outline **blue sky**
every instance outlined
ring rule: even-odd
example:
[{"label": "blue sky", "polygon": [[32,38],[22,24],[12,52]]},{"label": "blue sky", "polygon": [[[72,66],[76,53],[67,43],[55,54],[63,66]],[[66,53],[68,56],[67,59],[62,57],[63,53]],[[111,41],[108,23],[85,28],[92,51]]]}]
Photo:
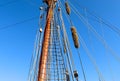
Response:
[{"label": "blue sky", "polygon": [[[36,32],[38,28],[39,12],[40,14],[39,7],[41,5],[41,1],[39,0],[25,0],[17,1],[13,0],[13,1],[11,5],[7,3],[12,1],[12,0],[0,0],[0,81],[27,81],[28,71],[29,71],[30,61],[32,54]],[[89,10],[93,11],[99,15],[106,20],[107,20],[119,28],[120,28],[120,1],[118,0],[78,0],[80,4],[88,8]],[[93,52],[92,50],[92,54],[95,58],[102,73],[104,74],[106,81],[112,81],[110,75],[106,61],[105,55],[102,53],[105,53],[105,49],[103,49],[101,42],[96,39],[93,33],[90,33],[91,39],[93,42],[91,43],[88,39],[87,37],[88,35],[87,30],[83,24],[82,25],[81,21],[77,21],[77,17],[75,20],[75,17],[71,17],[74,23],[77,27],[78,31],[87,43],[88,46],[91,51],[93,46],[94,50]],[[105,26],[103,27],[105,36],[104,38],[107,42],[119,55],[120,57],[120,37],[114,32],[109,29]],[[95,79],[91,79],[94,75],[96,79],[98,77],[94,74],[96,74],[88,59],[89,58],[85,55],[85,51],[83,51],[82,52],[83,48],[80,48],[82,55],[83,61],[87,75],[89,79],[88,81],[94,80]],[[110,57],[110,61],[112,66],[115,81],[120,81],[119,72],[120,74],[120,62],[116,61],[112,56],[113,55],[107,55]],[[1,28],[8,26],[12,24],[20,22],[24,20],[31,19],[31,18],[35,18],[36,19],[27,22],[15,25],[5,29],[1,30]],[[78,63],[78,59],[77,56],[73,59],[76,59],[75,61],[76,67]],[[100,28],[97,28],[98,25],[96,25],[95,28],[98,32],[101,32]],[[73,49],[73,54],[77,52]],[[92,44],[92,48],[91,46],[90,48],[90,43]],[[75,7],[79,7],[76,4]],[[70,34],[69,30],[67,34]],[[81,80],[83,79],[81,74]],[[92,20],[91,22],[93,24],[94,24]],[[70,42],[72,44],[73,44],[71,40]],[[93,72],[91,74],[91,69]],[[72,2],[75,4],[74,2],[70,0]],[[64,22],[67,23],[67,21]],[[78,23],[80,22],[81,24]]]}]

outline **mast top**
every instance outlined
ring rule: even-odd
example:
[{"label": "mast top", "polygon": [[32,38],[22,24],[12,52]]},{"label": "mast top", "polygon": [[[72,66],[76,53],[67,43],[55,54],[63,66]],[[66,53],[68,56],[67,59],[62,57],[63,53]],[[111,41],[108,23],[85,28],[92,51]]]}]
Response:
[{"label": "mast top", "polygon": [[48,6],[50,6],[50,5],[55,3],[56,2],[58,1],[56,0],[43,0],[43,2],[47,3]]}]

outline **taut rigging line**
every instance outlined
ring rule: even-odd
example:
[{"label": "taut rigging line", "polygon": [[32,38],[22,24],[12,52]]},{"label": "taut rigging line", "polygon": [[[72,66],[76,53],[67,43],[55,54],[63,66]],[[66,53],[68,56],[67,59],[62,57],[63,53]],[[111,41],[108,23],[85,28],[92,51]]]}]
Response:
[{"label": "taut rigging line", "polygon": [[74,12],[86,26],[88,28],[92,31],[95,35],[102,43],[110,52],[114,57],[114,58],[120,62],[120,58],[115,52],[107,43],[102,36],[98,33],[96,31],[92,26],[91,24],[87,22],[87,20],[81,15],[83,14],[81,14],[74,8],[72,4],[70,4],[72,8],[72,9]]},{"label": "taut rigging line", "polygon": [[120,29],[109,22],[102,18],[92,11],[91,11],[84,7],[78,2],[76,1],[78,0],[75,0],[76,4],[78,4],[80,8],[81,6],[82,9],[86,9],[86,12],[90,13],[89,14],[97,19],[96,21],[99,22],[99,19],[101,19],[101,22],[108,27],[115,32],[120,36]]},{"label": "taut rigging line", "polygon": [[35,16],[35,17],[30,18],[16,23],[5,26],[1,27],[0,30],[0,31],[3,30],[8,29],[6,28],[11,28],[19,24],[20,24],[30,21],[35,20],[39,18],[39,16]]}]

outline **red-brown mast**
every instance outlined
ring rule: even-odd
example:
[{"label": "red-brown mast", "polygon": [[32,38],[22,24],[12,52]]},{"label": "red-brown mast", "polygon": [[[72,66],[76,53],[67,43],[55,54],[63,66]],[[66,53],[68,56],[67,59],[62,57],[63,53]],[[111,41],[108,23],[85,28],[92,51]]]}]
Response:
[{"label": "red-brown mast", "polygon": [[39,67],[38,77],[38,81],[45,81],[46,79],[46,66],[48,54],[49,40],[50,42],[49,38],[50,40],[50,35],[51,21],[53,16],[54,2],[55,4],[56,0],[44,0],[44,2],[46,2],[48,6],[47,16],[46,21],[46,25],[44,33],[44,37],[42,47],[40,60]]}]

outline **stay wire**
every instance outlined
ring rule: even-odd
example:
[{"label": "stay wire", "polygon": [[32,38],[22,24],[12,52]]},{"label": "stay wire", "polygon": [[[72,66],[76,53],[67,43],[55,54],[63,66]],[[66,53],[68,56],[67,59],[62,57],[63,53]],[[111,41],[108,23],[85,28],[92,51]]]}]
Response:
[{"label": "stay wire", "polygon": [[[40,32],[40,27],[42,26],[42,22],[40,21],[42,21],[39,17],[39,25],[38,23],[39,28],[38,28],[35,42],[33,53],[30,64],[30,68],[29,73],[28,81],[32,81],[30,80],[35,81],[35,79],[37,75],[36,71],[34,70],[37,70],[37,65],[39,62],[38,63],[39,59],[38,61],[40,54],[39,55],[41,44],[42,36],[42,32]],[[32,76],[32,70],[34,74]],[[37,61],[36,59],[37,57]],[[38,53],[38,51],[39,51],[39,52]],[[34,56],[34,54],[35,54],[35,55]],[[35,63],[35,61],[36,61],[36,62]],[[36,64],[36,65],[35,66],[35,64]]]},{"label": "stay wire", "polygon": [[[114,79],[113,72],[110,61],[110,59],[107,53],[108,50],[105,46],[105,55],[107,59],[106,58],[108,66],[108,67],[111,77],[112,81],[116,81]],[[103,39],[105,37],[103,27],[102,28],[103,25],[101,21],[101,19],[99,19],[101,30]]]},{"label": "stay wire", "polygon": [[[32,55],[32,61],[33,61],[31,65],[31,68],[29,73],[31,74],[28,74],[32,76],[29,76],[29,77],[28,81],[32,81],[30,80],[34,81],[35,81],[35,80],[37,76],[37,71],[38,69],[37,70],[38,66],[39,61],[38,63],[40,55],[41,43],[41,39],[42,41],[41,36],[41,31],[40,34],[38,29],[38,33],[39,35],[37,37],[37,41],[35,42],[37,46],[35,47],[34,52],[33,54],[36,54],[34,55]],[[33,58],[33,56],[34,56],[34,57]]]},{"label": "stay wire", "polygon": [[[64,59],[65,66],[63,67],[67,70],[69,69],[67,68],[72,66],[69,66],[69,62],[69,61],[66,57],[65,59],[65,55],[66,53],[67,55],[66,43],[63,30],[62,31],[63,27],[62,29],[63,25],[63,24],[60,18],[60,11],[56,11],[57,13],[57,17],[60,25],[60,29],[62,37],[61,44],[63,41],[63,46],[65,46],[66,52],[64,55],[63,53],[62,56]],[[59,4],[59,1],[58,4],[58,8],[61,8]],[[62,45],[61,47],[61,53],[62,51]],[[71,73],[72,73],[72,71],[70,69]],[[59,38],[60,40],[60,35]],[[64,49],[63,50],[64,52]],[[67,59],[67,60],[66,61],[66,59]],[[65,64],[65,62],[66,62],[66,63]],[[71,74],[71,75],[72,75],[73,74]]]},{"label": "stay wire", "polygon": [[[64,30],[66,41],[67,46],[70,56],[70,57],[72,64],[73,70],[75,70],[75,66],[74,61],[72,54],[72,49],[71,51],[70,45],[66,31],[66,29],[64,29],[65,31]],[[71,26],[72,24],[68,16],[65,11],[65,9],[62,3],[62,1],[60,2],[63,9],[62,9],[66,17],[70,24]]]},{"label": "stay wire", "polygon": [[[64,31],[66,39],[66,41],[70,55],[70,57],[72,61],[72,66],[75,71],[75,66],[74,61],[72,56],[72,52],[70,48],[70,44],[68,40],[68,35],[67,37],[66,29],[63,29],[66,31]],[[63,11],[66,16],[69,22],[69,19],[65,12],[65,8],[64,10],[62,2],[60,2],[61,4],[62,9],[63,7]],[[71,22],[70,21],[70,23],[71,23]]]},{"label": "stay wire", "polygon": [[84,69],[82,61],[81,56],[79,49],[77,49],[79,59],[82,71],[84,79],[84,81],[87,81],[86,78],[85,70]]},{"label": "stay wire", "polygon": [[33,65],[34,57],[34,55],[36,51],[37,44],[38,38],[38,33],[40,32],[37,32],[36,37],[34,44],[34,48],[31,59],[30,64],[30,66],[28,76],[28,81],[30,81],[31,73]]},{"label": "stay wire", "polygon": [[[90,42],[90,46],[91,46],[93,53],[95,51],[93,45],[92,46],[92,41],[90,33],[90,28],[87,27],[88,31],[88,38]],[[88,14],[86,8],[84,8],[85,15],[86,21],[87,26],[89,23],[88,18]],[[100,77],[99,76],[99,81],[101,81]]]},{"label": "stay wire", "polygon": [[[89,57],[94,65],[98,74],[102,78],[102,81],[106,81],[103,79],[102,75],[99,70],[95,60],[93,58],[88,50],[87,46],[86,45],[85,42],[82,40],[82,41],[80,40],[80,42],[82,43],[85,49],[85,48]],[[86,22],[83,22],[83,20],[81,19],[81,17],[80,17],[80,20],[86,25]],[[74,9],[77,14],[77,12],[76,9]],[[78,35],[81,40],[81,38],[78,33]],[[71,4],[72,8],[74,7]],[[79,12],[78,12],[79,13]],[[78,16],[79,16],[79,15]],[[81,15],[80,15],[81,16]],[[87,26],[88,27],[88,26]]]},{"label": "stay wire", "polygon": [[12,24],[6,26],[0,27],[0,31],[3,30],[10,28],[12,28],[16,26],[17,25],[21,24],[34,20],[38,19],[38,16],[37,16],[30,18],[16,23]]},{"label": "stay wire", "polygon": [[38,70],[37,67],[38,69],[38,67],[40,55],[41,43],[41,33],[40,31],[39,39],[38,46],[36,54],[36,60],[35,58],[33,67],[34,75],[32,81],[35,81],[36,78],[38,73],[37,74]]},{"label": "stay wire", "polygon": [[[81,5],[79,2],[76,2],[77,0],[74,1],[78,4],[78,6],[82,8],[82,9],[86,9],[86,12],[90,13],[88,14],[90,15],[96,18],[97,19],[91,19],[98,22],[99,24],[99,19],[101,18],[101,22],[109,28],[115,32],[120,36],[120,29],[112,24],[99,16],[95,13],[91,11],[90,11],[86,8],[82,6]],[[69,0],[69,1],[70,1],[71,0]]]},{"label": "stay wire", "polygon": [[[62,17],[62,12],[60,10],[60,19],[62,23],[62,29],[64,33],[63,34],[65,41],[65,42],[67,42],[67,37],[65,26],[64,21]],[[70,68],[72,79],[74,81],[73,71],[72,68],[68,54],[66,54],[68,62],[68,64]],[[62,5],[62,3],[58,0],[59,5]],[[66,48],[67,47],[67,43],[66,44]]]},{"label": "stay wire", "polygon": [[[63,28],[62,27],[63,30],[65,42],[67,43],[67,40],[66,31],[63,19],[62,14],[62,12],[60,10],[60,18],[62,22],[62,26]],[[62,2],[58,0],[59,4],[60,6],[61,4],[61,10],[64,10],[63,11],[63,12],[68,20],[69,22],[69,20],[65,12],[64,6],[63,6]],[[66,44],[66,46],[67,46],[67,45]],[[73,63],[72,64],[73,66]]]},{"label": "stay wire", "polygon": [[86,9],[86,10],[89,14],[97,19],[96,21],[98,22],[100,18],[101,20],[101,22],[108,27],[115,32],[120,36],[120,29],[109,22],[96,14],[95,12],[91,11],[86,8],[82,6],[81,5],[78,1],[77,3],[77,0],[75,0],[76,4],[78,4],[80,8],[81,6],[82,9]]},{"label": "stay wire", "polygon": [[101,34],[100,36],[98,32],[97,34],[97,32],[92,26],[89,22],[87,25],[86,20],[82,15],[83,14],[81,14],[73,7],[74,14],[75,12],[77,16],[78,14],[78,16],[83,23],[89,28],[90,28],[90,29],[95,35],[102,43],[103,45],[107,47],[107,48],[114,57],[116,60],[120,62],[120,58],[116,53],[107,43],[104,39],[105,38],[101,37]]},{"label": "stay wire", "polygon": [[87,45],[86,44],[80,35],[78,33],[79,40],[81,43],[81,44],[85,50],[87,55],[94,66],[95,69],[101,81],[105,81],[105,78],[104,80],[103,76],[99,70],[99,69],[96,62],[91,54],[88,49]]}]

